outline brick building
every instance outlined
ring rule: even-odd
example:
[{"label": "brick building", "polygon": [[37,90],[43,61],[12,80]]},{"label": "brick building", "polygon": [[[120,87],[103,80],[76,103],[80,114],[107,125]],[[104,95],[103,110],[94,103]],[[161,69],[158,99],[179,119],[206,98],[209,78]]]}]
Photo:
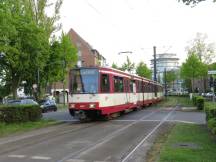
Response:
[{"label": "brick building", "polygon": [[[69,30],[68,34],[71,40],[71,43],[77,48],[78,52],[78,59],[77,66],[80,67],[84,66],[85,67],[102,66],[106,66],[106,60],[97,50],[92,48],[89,44],[88,42],[87,42],[78,34],[72,29]],[[51,90],[52,94],[54,94],[58,96],[62,93],[63,89],[63,83],[61,82],[57,82],[52,85]],[[66,81],[65,90],[68,95],[69,90],[68,89],[68,75],[65,79]],[[61,97],[59,102],[63,102],[62,101]],[[65,100],[67,103],[67,96],[66,94],[66,100]]]}]

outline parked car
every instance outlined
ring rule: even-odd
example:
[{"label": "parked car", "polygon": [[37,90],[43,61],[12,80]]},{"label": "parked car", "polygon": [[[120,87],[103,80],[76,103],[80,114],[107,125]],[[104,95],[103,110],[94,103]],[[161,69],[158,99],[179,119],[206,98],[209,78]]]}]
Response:
[{"label": "parked car", "polygon": [[208,92],[206,95],[206,97],[210,97],[214,96],[214,93],[212,92]]},{"label": "parked car", "polygon": [[38,103],[32,99],[18,99],[16,100],[10,100],[5,104],[14,105],[38,105]]},{"label": "parked car", "polygon": [[43,113],[45,112],[52,111],[57,111],[57,106],[54,100],[46,99],[39,101],[39,103]]}]

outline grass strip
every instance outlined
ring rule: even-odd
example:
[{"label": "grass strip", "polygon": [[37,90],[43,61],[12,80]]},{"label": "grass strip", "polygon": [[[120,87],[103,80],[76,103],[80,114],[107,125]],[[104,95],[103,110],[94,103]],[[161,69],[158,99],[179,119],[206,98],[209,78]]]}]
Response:
[{"label": "grass strip", "polygon": [[18,123],[8,124],[4,123],[0,123],[0,137],[2,137],[16,133],[20,133],[28,131],[35,129],[41,128],[53,125],[53,124],[57,124],[59,122],[52,120],[41,120],[33,122]]},{"label": "grass strip", "polygon": [[[172,130],[165,143],[162,147],[160,154],[159,162],[215,162],[216,160],[216,156],[215,152],[216,148],[216,138],[207,130],[206,126],[201,125],[185,124],[176,124],[176,125]],[[184,143],[194,144],[198,146],[198,148],[182,147],[176,147],[176,144],[180,144],[182,143],[186,144]]]},{"label": "grass strip", "polygon": [[171,96],[168,96],[164,98],[164,100],[158,103],[157,106],[162,107],[175,107],[177,105],[184,107],[192,107],[194,106],[192,102],[189,98],[189,97],[172,96]]}]

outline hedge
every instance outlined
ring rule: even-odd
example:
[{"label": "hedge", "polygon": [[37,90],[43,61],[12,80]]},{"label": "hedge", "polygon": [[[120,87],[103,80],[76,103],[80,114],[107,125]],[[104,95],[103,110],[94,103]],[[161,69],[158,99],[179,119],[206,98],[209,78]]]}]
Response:
[{"label": "hedge", "polygon": [[3,105],[1,106],[0,107],[0,122],[11,123],[15,123],[31,121],[37,121],[37,120],[41,119],[42,115],[41,108],[40,109],[39,105]]},{"label": "hedge", "polygon": [[197,96],[196,99],[196,105],[198,110],[203,110],[204,108],[204,98],[201,96]]},{"label": "hedge", "polygon": [[210,102],[206,102],[205,105],[206,119],[208,124],[208,128],[212,131],[212,133],[216,134],[216,103]]},{"label": "hedge", "polygon": [[202,96],[198,96],[194,95],[192,98],[193,104],[198,107],[196,108],[199,110],[203,110],[204,108],[204,101],[205,101],[203,97]]}]

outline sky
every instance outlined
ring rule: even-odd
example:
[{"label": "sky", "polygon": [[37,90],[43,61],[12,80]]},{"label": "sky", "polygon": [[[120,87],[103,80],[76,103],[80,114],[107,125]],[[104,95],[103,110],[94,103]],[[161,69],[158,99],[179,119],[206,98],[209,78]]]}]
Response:
[{"label": "sky", "polygon": [[[209,1],[201,3],[194,7],[184,5],[176,0],[64,0],[60,13],[61,17],[62,28],[65,33],[67,33],[71,27],[85,40],[94,48],[98,50],[107,60],[110,66],[114,62],[120,65],[125,61],[127,56],[136,64],[143,60],[150,68],[150,61],[153,56],[153,46],[157,46],[157,53],[175,53],[180,59],[180,63],[186,60],[187,54],[185,47],[189,45],[189,42],[195,38],[197,32],[208,34],[208,42],[216,42],[216,23],[215,19],[216,13],[216,4]],[[126,51],[131,51],[131,53],[120,53]]]}]

